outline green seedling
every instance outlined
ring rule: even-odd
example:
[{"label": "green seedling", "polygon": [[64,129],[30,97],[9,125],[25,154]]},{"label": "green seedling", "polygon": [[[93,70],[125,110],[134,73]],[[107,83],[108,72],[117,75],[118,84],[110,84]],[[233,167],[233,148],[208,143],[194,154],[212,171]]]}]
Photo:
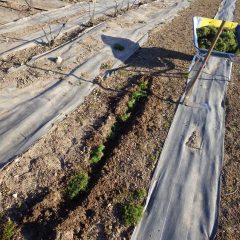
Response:
[{"label": "green seedling", "polygon": [[238,48],[236,52],[237,55],[240,55],[240,48]]},{"label": "green seedling", "polygon": [[127,122],[130,118],[131,117],[131,113],[129,112],[130,113],[125,113],[120,116],[120,120],[123,122]]},{"label": "green seedling", "polygon": [[143,210],[144,210],[143,206],[136,204],[125,204],[122,208],[122,218],[125,225],[134,225],[138,224],[141,219],[143,215]]},{"label": "green seedling", "polygon": [[123,51],[125,49],[124,46],[118,43],[115,43],[113,46],[114,49],[119,51]]},{"label": "green seedling", "polygon": [[133,109],[135,107],[136,103],[136,99],[132,98],[130,98],[130,99],[127,103],[127,105],[129,109]]},{"label": "green seedling", "polygon": [[142,91],[146,91],[149,87],[149,81],[147,80],[142,80],[139,84],[139,86]]},{"label": "green seedling", "polygon": [[148,80],[144,80],[140,82],[138,88],[139,89],[134,92],[133,92],[128,102],[127,101],[128,109],[131,110],[135,107],[135,106],[138,101],[146,97],[147,97],[147,90],[149,87],[149,82]]},{"label": "green seedling", "polygon": [[125,78],[130,77],[134,74],[130,71],[125,69],[121,69],[117,71],[117,72],[119,76]]},{"label": "green seedling", "polygon": [[104,62],[106,63],[102,63],[100,67],[100,69],[104,70],[107,69],[111,69],[112,67],[112,63],[110,62]]},{"label": "green seedling", "polygon": [[0,236],[0,240],[12,240],[16,232],[16,225],[13,221],[9,219],[2,227],[3,231],[2,229],[2,234]]},{"label": "green seedling", "polygon": [[131,97],[132,98],[136,100],[137,101],[138,101],[143,98],[147,97],[147,92],[144,90],[138,90],[134,92],[133,93]]},{"label": "green seedling", "polygon": [[79,172],[79,173],[72,177],[72,178],[69,182],[66,189],[66,196],[70,199],[72,199],[79,195],[80,192],[82,192],[86,191],[87,185],[88,187],[89,178],[88,174],[84,172]]},{"label": "green seedling", "polygon": [[114,139],[116,137],[117,129],[117,125],[118,124],[114,123],[111,128],[108,138],[110,139]]},{"label": "green seedling", "polygon": [[183,73],[184,78],[187,79],[189,78],[190,72],[187,72]]},{"label": "green seedling", "polygon": [[147,191],[143,188],[138,188],[140,189],[136,189],[133,194],[134,199],[141,201],[144,200],[144,199],[147,195]]},{"label": "green seedling", "polygon": [[90,160],[91,165],[92,164],[96,164],[101,161],[102,158],[104,154],[103,152],[105,148],[106,147],[102,144],[100,144],[100,146],[99,144],[93,152]]},{"label": "green seedling", "polygon": [[169,121],[165,121],[162,126],[164,128],[162,129],[168,130],[170,127],[170,122]]}]

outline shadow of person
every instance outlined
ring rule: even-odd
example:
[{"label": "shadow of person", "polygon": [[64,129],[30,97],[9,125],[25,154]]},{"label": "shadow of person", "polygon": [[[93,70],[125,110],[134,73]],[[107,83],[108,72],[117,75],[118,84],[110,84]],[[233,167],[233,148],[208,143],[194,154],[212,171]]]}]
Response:
[{"label": "shadow of person", "polygon": [[[162,48],[154,47],[147,48],[141,47],[137,41],[137,43],[131,40],[125,38],[108,36],[103,34],[101,37],[103,42],[111,48],[113,56],[120,61],[126,65],[120,67],[111,69],[106,71],[105,76],[106,77],[113,74],[117,71],[121,69],[126,69],[130,67],[137,68],[142,68],[141,71],[144,69],[151,70],[158,67],[158,73],[162,72],[166,72],[175,69],[176,67],[172,60],[177,59],[190,62],[194,56],[191,55],[175,51]],[[133,55],[134,53],[134,57],[130,57]]]},{"label": "shadow of person", "polygon": [[112,53],[115,58],[123,62],[123,63],[140,47],[139,43],[137,43],[133,41],[126,38],[116,37],[114,37],[106,35],[101,35],[101,38],[103,42],[107,45],[111,47]]}]

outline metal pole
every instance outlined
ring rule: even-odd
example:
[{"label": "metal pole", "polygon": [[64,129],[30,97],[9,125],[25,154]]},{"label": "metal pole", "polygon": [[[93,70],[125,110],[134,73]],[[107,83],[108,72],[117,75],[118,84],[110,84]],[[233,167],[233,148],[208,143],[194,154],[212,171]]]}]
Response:
[{"label": "metal pole", "polygon": [[226,22],[227,21],[223,20],[219,29],[212,43],[204,60],[202,65],[198,71],[194,79],[190,82],[189,83],[188,87],[187,85],[186,93],[184,98],[183,103],[186,103],[187,98],[188,99],[192,92],[193,87],[196,81],[199,77],[202,72],[202,71],[206,64],[215,46],[223,30],[224,26]]}]

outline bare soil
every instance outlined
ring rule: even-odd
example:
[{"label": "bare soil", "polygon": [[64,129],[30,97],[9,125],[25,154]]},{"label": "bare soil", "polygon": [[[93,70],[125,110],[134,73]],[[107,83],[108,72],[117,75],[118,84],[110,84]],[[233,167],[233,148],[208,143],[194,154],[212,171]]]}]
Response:
[{"label": "bare soil", "polygon": [[40,10],[34,9],[30,9],[24,0],[15,0],[13,1],[1,1],[0,4],[0,14],[1,18],[0,21],[0,25],[3,24],[19,19],[23,17],[29,16],[34,14],[40,12]]},{"label": "bare soil", "polygon": [[50,0],[52,1],[44,0],[7,0],[5,0],[0,1],[0,25],[13,21],[17,20],[21,18],[25,17],[41,12],[65,6],[69,1],[64,2],[59,0]]},{"label": "bare soil", "polygon": [[[240,141],[239,137],[240,131],[240,114],[239,116],[240,108],[239,98],[240,84],[240,66],[235,64],[234,63],[233,70],[232,78],[229,83],[228,90],[226,98],[226,113],[225,146],[225,156],[223,165],[222,180],[222,186],[220,208],[220,215],[219,230],[218,234],[217,239],[222,240],[228,239],[235,240],[240,239],[240,171]],[[235,21],[239,23],[240,21],[240,2],[238,0],[236,6],[235,17]]]},{"label": "bare soil", "polygon": [[[124,226],[121,215],[121,208],[123,204],[131,202],[144,204],[144,199],[139,200],[132,197],[132,192],[138,189],[148,189],[153,171],[160,154],[179,100],[185,88],[186,80],[185,76],[194,53],[192,41],[192,17],[198,15],[213,17],[216,13],[221,0],[195,0],[188,9],[184,10],[170,23],[158,27],[150,33],[149,41],[112,76],[106,79],[97,78],[96,82],[99,86],[85,100],[83,104],[61,122],[53,126],[51,130],[33,146],[0,172],[0,212],[4,219],[11,218],[17,225],[17,232],[14,239],[120,239],[130,239],[133,226]],[[239,123],[238,104],[239,69],[235,68],[232,82],[230,82],[227,106],[228,111],[226,126],[226,156],[224,170],[222,204],[219,239],[238,239],[239,213],[239,194],[238,190],[239,174],[239,156],[238,127]],[[135,91],[142,80],[148,80],[149,86],[147,97],[139,102],[129,121],[120,124],[113,139],[109,139],[113,124],[119,121],[119,116],[126,111],[126,105],[131,93]],[[67,183],[72,176],[81,170],[87,172],[90,177],[89,188],[72,202],[65,198],[65,191]],[[89,162],[93,148],[102,143],[106,146],[103,159],[97,166],[93,167]]]}]

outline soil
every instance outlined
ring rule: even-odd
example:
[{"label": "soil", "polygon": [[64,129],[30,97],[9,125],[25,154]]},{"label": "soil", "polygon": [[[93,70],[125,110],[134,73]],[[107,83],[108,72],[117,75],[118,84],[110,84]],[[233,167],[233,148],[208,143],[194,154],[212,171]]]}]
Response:
[{"label": "soil", "polygon": [[199,129],[197,129],[193,131],[192,135],[191,135],[186,143],[186,145],[190,148],[196,149],[200,149],[201,145],[201,138]]},{"label": "soil", "polygon": [[0,21],[0,25],[3,24],[13,21],[14,21],[23,17],[29,16],[34,14],[40,12],[40,10],[33,9],[29,9],[24,0],[20,1],[20,0],[15,1],[15,0],[13,1],[6,1],[0,2],[0,14],[1,18]]},{"label": "soil", "polygon": [[5,24],[9,22],[18,20],[18,19],[32,15],[37,13],[42,12],[49,10],[66,6],[69,1],[64,2],[59,0],[50,0],[52,1],[44,0],[5,0],[7,1],[2,0],[0,3],[0,25]]},{"label": "soil", "polygon": [[[161,25],[150,33],[148,42],[140,49],[112,76],[106,79],[97,78],[96,82],[99,86],[85,99],[84,103],[61,122],[53,126],[48,133],[28,150],[3,169],[0,173],[0,212],[4,219],[11,218],[17,225],[17,232],[14,239],[122,239],[129,239],[133,230],[133,226],[124,226],[121,215],[121,208],[123,204],[128,203],[144,204],[145,199],[134,199],[132,193],[138,189],[148,189],[153,171],[159,156],[180,98],[184,92],[186,81],[186,73],[191,62],[194,52],[192,37],[192,17],[198,15],[212,17],[216,14],[221,0],[195,0],[188,9],[184,10],[170,23]],[[226,154],[224,170],[222,204],[219,239],[237,239],[239,220],[239,194],[238,190],[239,172],[239,165],[237,161],[239,156],[238,127],[239,122],[238,105],[238,79],[239,69],[235,68],[232,82],[229,86],[229,95],[227,103],[226,142],[225,150]],[[71,201],[65,197],[65,191],[68,181],[80,170],[88,173],[90,180],[87,190]],[[119,123],[119,116],[126,111],[129,98],[142,80],[147,80],[149,84],[146,97],[139,102],[133,112],[129,121]],[[104,157],[98,165],[92,166],[89,161],[93,149],[101,143],[105,145]],[[114,125],[118,127],[113,138],[108,138]],[[240,14],[239,7],[236,12]]]},{"label": "soil", "polygon": [[[240,66],[234,63],[233,69],[232,78],[229,83],[228,90],[226,98],[226,113],[225,146],[225,156],[223,165],[222,180],[222,186],[220,208],[220,215],[219,230],[218,234],[217,239],[222,240],[229,239],[234,240],[240,239],[240,194],[240,141],[239,137],[240,131],[239,124],[240,126],[240,114],[239,116],[240,108],[239,98],[240,84]],[[236,6],[235,17],[235,21],[239,23],[240,21],[240,2],[237,0]]]}]

